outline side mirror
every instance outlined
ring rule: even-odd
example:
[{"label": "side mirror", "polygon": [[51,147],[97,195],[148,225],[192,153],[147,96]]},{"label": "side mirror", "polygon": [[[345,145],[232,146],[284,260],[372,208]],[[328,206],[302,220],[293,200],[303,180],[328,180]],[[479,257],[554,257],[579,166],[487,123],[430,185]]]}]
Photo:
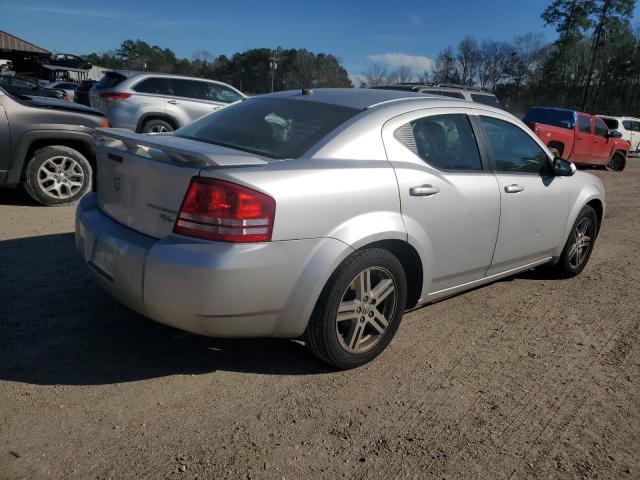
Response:
[{"label": "side mirror", "polygon": [[616,130],[611,130],[609,133],[609,138],[622,138],[622,134],[620,131]]},{"label": "side mirror", "polygon": [[575,174],[577,170],[576,166],[571,162],[559,157],[555,157],[553,161],[553,168],[555,176],[571,176]]}]

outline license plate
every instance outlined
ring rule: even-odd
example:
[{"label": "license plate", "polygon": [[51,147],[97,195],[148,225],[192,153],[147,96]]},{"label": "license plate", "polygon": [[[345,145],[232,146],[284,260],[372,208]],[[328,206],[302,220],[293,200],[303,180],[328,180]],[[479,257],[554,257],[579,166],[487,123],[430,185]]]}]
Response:
[{"label": "license plate", "polygon": [[96,240],[93,251],[90,263],[100,274],[112,281],[113,279],[114,255],[113,248],[99,240]]}]

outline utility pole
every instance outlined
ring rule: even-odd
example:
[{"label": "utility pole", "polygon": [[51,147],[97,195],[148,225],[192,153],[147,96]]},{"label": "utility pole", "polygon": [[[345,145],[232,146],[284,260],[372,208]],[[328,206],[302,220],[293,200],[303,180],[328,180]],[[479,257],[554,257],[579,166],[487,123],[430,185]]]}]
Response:
[{"label": "utility pole", "polygon": [[274,90],[274,84],[275,74],[278,67],[278,60],[279,62],[278,54],[278,50],[274,50],[273,52],[273,56],[269,58],[270,62],[269,64],[271,72],[271,92],[275,91]]}]

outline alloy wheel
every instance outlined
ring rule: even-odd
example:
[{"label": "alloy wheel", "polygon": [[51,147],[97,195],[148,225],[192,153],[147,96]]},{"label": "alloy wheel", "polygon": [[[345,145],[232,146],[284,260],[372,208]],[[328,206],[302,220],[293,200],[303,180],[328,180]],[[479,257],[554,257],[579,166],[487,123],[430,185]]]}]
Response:
[{"label": "alloy wheel", "polygon": [[353,279],[343,293],[336,318],[336,331],[339,342],[344,349],[350,353],[359,354],[367,351],[374,347],[384,336],[395,313],[397,306],[397,289],[392,276],[386,269],[379,267],[371,267],[364,270]]},{"label": "alloy wheel", "polygon": [[593,223],[591,219],[585,216],[578,224],[575,228],[572,235],[573,240],[568,254],[569,264],[574,269],[578,269],[586,259],[590,248],[593,236]]},{"label": "alloy wheel", "polygon": [[148,133],[163,133],[171,131],[163,125],[155,125],[148,130]]},{"label": "alloy wheel", "polygon": [[48,159],[39,167],[37,174],[37,179],[40,189],[47,195],[53,198],[62,200],[71,198],[81,190],[85,181],[85,175],[81,165],[77,161],[72,158],[64,156],[56,156]]}]

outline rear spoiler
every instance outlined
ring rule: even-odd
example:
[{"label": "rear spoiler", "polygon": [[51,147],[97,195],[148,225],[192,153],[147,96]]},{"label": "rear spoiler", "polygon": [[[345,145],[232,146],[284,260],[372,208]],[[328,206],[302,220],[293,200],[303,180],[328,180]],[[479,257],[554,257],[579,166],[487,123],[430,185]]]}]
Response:
[{"label": "rear spoiler", "polygon": [[258,156],[224,147],[211,144],[178,137],[171,134],[139,134],[129,130],[116,128],[95,128],[94,133],[97,145],[103,145],[108,148],[128,152],[136,156],[151,157],[149,150],[154,150],[162,152],[170,159],[202,168],[216,166],[227,167],[265,165],[269,163]]}]

